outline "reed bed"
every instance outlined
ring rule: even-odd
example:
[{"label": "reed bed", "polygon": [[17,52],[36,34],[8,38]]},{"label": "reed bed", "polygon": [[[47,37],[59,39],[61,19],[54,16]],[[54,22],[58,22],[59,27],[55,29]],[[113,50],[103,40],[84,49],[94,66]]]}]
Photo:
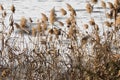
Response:
[{"label": "reed bed", "polygon": [[[103,26],[106,30],[101,31],[101,27],[98,23],[97,25],[95,18],[90,15],[90,19],[88,23],[80,23],[84,25],[79,27],[77,19],[75,18],[79,16],[76,12],[72,5],[66,3],[67,11],[63,8],[60,9],[60,13],[64,16],[69,13],[71,14],[67,17],[65,22],[61,21],[56,17],[58,17],[56,13],[55,7],[50,10],[50,14],[48,15],[41,13],[41,19],[38,19],[37,23],[35,26],[29,25],[28,27],[29,20],[31,24],[33,22],[32,18],[26,19],[25,17],[21,17],[20,22],[18,22],[14,21],[14,16],[13,18],[16,9],[14,5],[11,6],[11,15],[9,19],[9,26],[6,26],[5,21],[5,17],[8,16],[6,10],[9,10],[4,8],[2,4],[0,4],[0,9],[2,13],[1,18],[2,16],[1,23],[2,30],[0,33],[1,48],[0,51],[0,80],[119,80],[120,78],[120,37],[119,33],[120,25],[120,14],[119,10],[120,4],[119,6],[120,1],[116,0],[115,1],[114,3],[108,2],[109,8],[109,10],[115,10],[115,15],[110,19],[112,20],[105,20]],[[91,14],[93,12],[94,8],[92,4],[97,4],[99,0],[89,0],[92,2],[86,3],[86,11]],[[100,6],[104,9],[106,9],[106,4],[103,0]],[[83,27],[83,31],[80,30],[81,27]],[[105,33],[101,35],[100,34],[99,32]],[[18,33],[16,35],[16,28]],[[105,15],[107,14],[105,10]],[[55,24],[58,23],[57,25]],[[91,27],[91,32],[90,30]]]}]

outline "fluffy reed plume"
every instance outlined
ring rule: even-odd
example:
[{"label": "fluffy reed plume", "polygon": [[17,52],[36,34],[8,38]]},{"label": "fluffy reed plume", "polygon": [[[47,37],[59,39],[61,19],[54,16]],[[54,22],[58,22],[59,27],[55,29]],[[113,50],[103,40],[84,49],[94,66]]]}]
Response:
[{"label": "fluffy reed plume", "polygon": [[51,24],[53,25],[56,20],[56,16],[54,8],[50,11],[50,19],[49,19]]},{"label": "fluffy reed plume", "polygon": [[14,14],[15,12],[15,6],[13,4],[11,7],[11,10]]},{"label": "fluffy reed plume", "polygon": [[36,28],[32,27],[32,36],[35,36],[36,34]]},{"label": "fluffy reed plume", "polygon": [[22,17],[20,21],[20,27],[25,28],[26,27],[27,19],[24,17]]},{"label": "fluffy reed plume", "polygon": [[116,21],[116,25],[120,25],[120,14],[118,17],[117,15]]},{"label": "fluffy reed plume", "polygon": [[87,29],[88,29],[89,25],[88,27],[88,24],[84,24],[84,28]]},{"label": "fluffy reed plume", "polygon": [[66,9],[65,11],[62,7],[60,10],[60,13],[61,11],[62,15],[66,15],[67,14]]},{"label": "fluffy reed plume", "polygon": [[1,3],[0,5],[0,10],[4,10],[4,9]]},{"label": "fluffy reed plume", "polygon": [[105,10],[106,8],[106,3],[103,1],[101,1],[101,5]]},{"label": "fluffy reed plume", "polygon": [[42,17],[41,20],[44,22],[48,21],[48,17],[43,13],[41,13]]},{"label": "fluffy reed plume", "polygon": [[112,17],[112,14],[106,13],[106,17],[110,19],[112,19],[113,15]]},{"label": "fluffy reed plume", "polygon": [[37,30],[38,32],[42,32],[42,28],[41,23],[38,23],[37,26]]},{"label": "fluffy reed plume", "polygon": [[90,25],[94,26],[95,24],[95,22],[93,18],[91,18],[91,20],[89,22]]},{"label": "fluffy reed plume", "polygon": [[2,17],[6,17],[7,14],[5,10],[4,12],[3,10]]},{"label": "fluffy reed plume", "polygon": [[58,21],[58,22],[60,26],[64,26],[64,23],[60,21]]},{"label": "fluffy reed plume", "polygon": [[120,1],[118,0],[114,0],[114,6],[116,10],[120,5]]},{"label": "fluffy reed plume", "polygon": [[109,7],[110,9],[114,9],[114,5],[110,2],[108,2]]},{"label": "fluffy reed plume", "polygon": [[96,4],[98,1],[99,0],[91,0],[92,3]]},{"label": "fluffy reed plume", "polygon": [[89,13],[91,13],[93,10],[93,6],[89,3],[87,3],[86,7],[86,11]]},{"label": "fluffy reed plume", "polygon": [[104,23],[107,27],[111,27],[111,23],[109,21],[105,21]]},{"label": "fluffy reed plume", "polygon": [[72,6],[70,4],[66,3],[67,7],[69,11],[73,10]]}]

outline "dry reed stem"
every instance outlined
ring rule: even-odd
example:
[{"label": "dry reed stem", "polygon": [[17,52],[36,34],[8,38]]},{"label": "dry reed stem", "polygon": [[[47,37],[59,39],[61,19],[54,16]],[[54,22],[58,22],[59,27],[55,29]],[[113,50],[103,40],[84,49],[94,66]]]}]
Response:
[{"label": "dry reed stem", "polygon": [[72,6],[70,4],[66,3],[67,7],[69,11],[73,10]]}]

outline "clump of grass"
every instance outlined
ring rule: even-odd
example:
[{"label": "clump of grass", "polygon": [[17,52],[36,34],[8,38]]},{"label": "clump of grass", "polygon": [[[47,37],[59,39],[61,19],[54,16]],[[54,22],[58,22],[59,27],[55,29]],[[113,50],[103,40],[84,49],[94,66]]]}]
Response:
[{"label": "clump of grass", "polygon": [[[20,25],[19,23],[14,21],[13,13],[12,12],[10,18],[14,26],[12,25],[6,26],[5,22],[7,22],[3,19],[1,20],[2,22],[2,27],[5,28],[2,32],[0,32],[2,44],[2,48],[0,51],[0,79],[3,80],[15,80],[19,79],[24,80],[74,80],[119,80],[120,78],[120,65],[119,67],[120,62],[119,45],[120,41],[119,37],[119,33],[120,17],[118,13],[115,14],[117,14],[116,18],[112,18],[111,22],[109,21],[106,20],[104,24],[109,28],[113,28],[112,30],[108,30],[108,32],[102,31],[106,34],[105,37],[101,36],[99,33],[101,25],[97,24],[96,20],[93,18],[87,23],[83,24],[84,30],[88,29],[88,33],[83,33],[79,29],[81,28],[80,27],[77,23],[80,21],[77,21],[75,17],[77,16],[75,9],[73,9],[72,5],[68,4],[67,3],[67,7],[70,13],[70,16],[66,18],[66,22],[60,21],[61,20],[56,20],[57,16],[56,16],[54,8],[52,9],[51,9],[49,18],[43,13],[41,13],[42,17],[40,21],[39,20],[35,27],[30,27],[31,29],[31,34],[24,36],[24,34],[22,31],[20,35],[23,34],[23,36],[19,36],[19,34],[15,35],[13,35],[15,26],[19,29],[27,32],[27,29],[26,31],[28,20],[24,17],[22,17],[20,21]],[[88,10],[88,11],[91,15],[93,8],[88,2],[87,8],[92,10]],[[89,27],[88,23],[89,24],[93,27],[92,29],[92,33],[89,32]],[[103,3],[103,8],[106,8],[106,4]],[[56,22],[60,23],[58,25],[54,24]],[[114,28],[118,28],[118,31],[114,30]],[[30,23],[32,22],[32,18],[30,18]],[[53,28],[48,26],[52,24]],[[93,1],[97,2],[97,0],[91,0]],[[65,26],[63,27],[57,27],[59,26]],[[111,9],[113,10],[112,6]],[[11,11],[14,12],[14,10]],[[11,34],[8,33],[11,32]]]}]

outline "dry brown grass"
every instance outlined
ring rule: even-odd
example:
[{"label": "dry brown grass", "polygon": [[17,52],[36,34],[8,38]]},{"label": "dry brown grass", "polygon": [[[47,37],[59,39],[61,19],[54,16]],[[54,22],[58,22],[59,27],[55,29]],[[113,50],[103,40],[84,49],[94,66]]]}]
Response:
[{"label": "dry brown grass", "polygon": [[[20,21],[20,25],[19,23],[14,21],[13,13],[12,12],[10,18],[11,22],[15,25],[9,25],[9,26],[5,24],[4,16],[2,16],[1,22],[1,27],[3,27],[3,31],[0,32],[1,38],[1,44],[2,48],[0,50],[0,80],[120,80],[120,48],[119,43],[120,45],[119,25],[120,27],[120,16],[117,14],[118,15],[116,19],[114,17],[113,20],[106,21],[108,20],[106,20],[103,26],[107,26],[111,28],[112,30],[104,31],[105,30],[101,31],[106,35],[100,35],[101,29],[101,25],[97,24],[97,23],[96,19],[92,18],[89,23],[86,23],[82,24],[84,28],[83,30],[87,31],[87,34],[83,32],[79,29],[82,27],[77,24],[79,21],[76,20],[75,14],[72,14],[68,17],[66,18],[66,22],[61,22],[60,20],[56,20],[57,16],[56,16],[54,8],[50,11],[49,21],[44,13],[42,13],[42,19],[37,23],[35,27],[31,27],[30,31],[32,35],[24,35],[24,30],[25,32],[27,27],[26,23],[28,23],[26,18],[22,17]],[[15,35],[14,30],[15,26],[18,29],[22,30],[20,34],[16,34]],[[68,9],[71,14],[73,10],[75,10],[71,5],[67,4]],[[58,25],[54,24],[55,21],[61,24]],[[90,32],[89,27],[92,27],[92,32]],[[49,26],[51,23],[53,27]],[[89,7],[93,7],[90,4]],[[88,12],[92,14],[92,11]],[[65,27],[59,27],[60,25]],[[116,32],[116,28],[118,29]],[[30,23],[32,22],[31,20]],[[114,21],[116,22],[111,22]]]}]

